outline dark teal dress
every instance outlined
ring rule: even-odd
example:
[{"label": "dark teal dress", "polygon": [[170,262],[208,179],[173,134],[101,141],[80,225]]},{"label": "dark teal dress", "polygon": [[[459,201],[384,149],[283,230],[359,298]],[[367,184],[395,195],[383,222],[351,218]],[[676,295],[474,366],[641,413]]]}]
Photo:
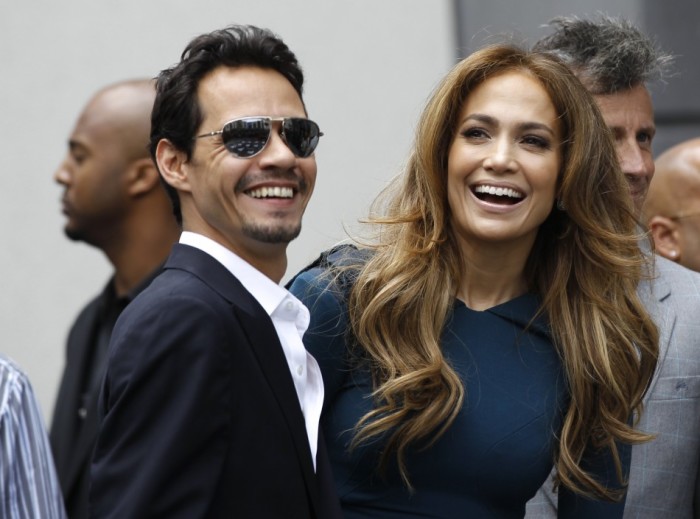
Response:
[{"label": "dark teal dress", "polygon": [[[347,519],[372,518],[523,518],[525,504],[545,481],[552,468],[553,453],[568,401],[568,392],[560,360],[552,344],[546,320],[538,318],[528,326],[540,303],[534,295],[527,294],[485,311],[473,311],[456,299],[442,337],[443,353],[463,381],[466,389],[465,403],[454,422],[441,438],[428,449],[411,449],[406,458],[413,493],[405,487],[393,462],[384,474],[377,470],[379,455],[385,443],[380,440],[349,450],[353,427],[362,416],[372,408],[370,373],[346,345],[346,311],[343,292],[331,283],[322,268],[313,268],[299,274],[291,285],[291,290],[311,311],[311,324],[303,339],[306,346],[319,362],[324,379],[325,395],[322,425],[342,507]],[[607,518],[622,517],[623,504],[597,503],[581,499],[561,490],[559,517],[586,517]],[[607,456],[591,456],[589,463],[603,482],[615,479]]]}]

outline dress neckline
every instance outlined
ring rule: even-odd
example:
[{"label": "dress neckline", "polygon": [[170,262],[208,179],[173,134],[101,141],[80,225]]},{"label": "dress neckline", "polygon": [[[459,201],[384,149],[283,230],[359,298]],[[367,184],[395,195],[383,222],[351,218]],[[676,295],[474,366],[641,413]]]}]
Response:
[{"label": "dress neckline", "polygon": [[533,320],[533,316],[535,316],[540,308],[541,304],[540,298],[535,293],[526,293],[484,310],[474,310],[468,307],[465,302],[455,297],[453,310],[456,314],[460,314],[465,317],[470,316],[477,319],[489,316],[497,316],[508,321],[515,323],[524,328],[526,327],[541,334],[551,336],[551,332],[547,316],[543,313]]}]

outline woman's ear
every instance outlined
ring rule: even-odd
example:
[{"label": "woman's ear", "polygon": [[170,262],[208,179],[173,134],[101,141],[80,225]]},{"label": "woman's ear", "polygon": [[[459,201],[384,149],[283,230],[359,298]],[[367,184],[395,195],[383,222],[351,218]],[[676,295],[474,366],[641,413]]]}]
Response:
[{"label": "woman's ear", "polygon": [[649,220],[648,226],[654,241],[654,245],[657,252],[664,257],[673,261],[679,261],[682,252],[681,248],[680,231],[678,224],[675,220],[664,216],[656,215]]},{"label": "woman's ear", "polygon": [[156,160],[160,173],[168,184],[176,190],[189,192],[191,189],[187,173],[187,157],[185,152],[178,149],[167,139],[162,139],[157,143],[156,154]]}]

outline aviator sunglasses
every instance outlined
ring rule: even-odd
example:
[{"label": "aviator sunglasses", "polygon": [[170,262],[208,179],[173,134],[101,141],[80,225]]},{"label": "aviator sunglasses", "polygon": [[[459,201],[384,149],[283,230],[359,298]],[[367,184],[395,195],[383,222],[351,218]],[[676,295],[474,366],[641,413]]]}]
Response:
[{"label": "aviator sunglasses", "polygon": [[223,143],[230,153],[239,158],[251,158],[263,151],[270,139],[273,122],[281,122],[281,130],[280,134],[283,140],[296,157],[303,158],[309,157],[314,151],[320,138],[323,134],[316,123],[308,119],[291,117],[279,117],[254,116],[236,119],[225,123],[221,130],[199,135],[195,138],[209,137],[221,134]]}]

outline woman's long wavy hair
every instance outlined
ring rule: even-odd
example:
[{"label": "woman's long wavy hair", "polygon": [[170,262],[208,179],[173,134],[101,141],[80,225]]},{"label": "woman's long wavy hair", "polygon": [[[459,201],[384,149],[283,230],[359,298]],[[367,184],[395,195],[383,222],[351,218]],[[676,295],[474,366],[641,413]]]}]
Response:
[{"label": "woman's long wavy hair", "polygon": [[375,252],[359,272],[349,296],[348,310],[353,336],[370,365],[374,386],[375,408],[359,420],[352,445],[386,436],[388,442],[382,454],[382,468],[394,457],[406,485],[411,486],[404,459],[408,448],[428,448],[448,429],[463,405],[465,386],[443,355],[439,341],[466,265],[458,247],[447,199],[447,156],[456,131],[458,114],[470,92],[487,79],[511,71],[522,71],[539,80],[549,94],[562,127],[562,164],[556,192],[566,211],[554,210],[541,226],[524,270],[529,289],[538,295],[551,324],[553,340],[563,362],[570,398],[554,458],[559,482],[577,492],[613,500],[619,493],[600,484],[580,466],[584,450],[590,447],[611,449],[622,481],[617,442],[636,443],[652,439],[631,427],[630,418],[641,409],[641,401],[657,363],[658,333],[635,291],[645,271],[645,259],[638,247],[637,222],[609,132],[592,97],[570,71],[554,57],[503,44],[486,47],[458,63],[435,90],[421,116],[412,153],[403,174],[377,200],[385,202],[370,220],[378,229]]}]

